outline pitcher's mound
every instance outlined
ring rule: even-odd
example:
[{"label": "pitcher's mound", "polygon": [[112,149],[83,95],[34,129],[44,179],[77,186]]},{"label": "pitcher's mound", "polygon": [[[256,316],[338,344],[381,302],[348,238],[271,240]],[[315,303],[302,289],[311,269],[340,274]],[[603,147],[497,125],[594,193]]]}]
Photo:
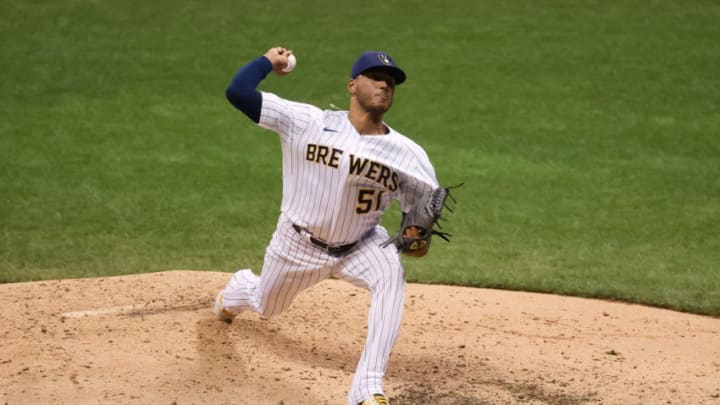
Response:
[{"label": "pitcher's mound", "polygon": [[[206,404],[343,404],[364,342],[369,294],[340,281],[328,280],[300,294],[288,312],[270,320],[260,320],[255,314],[242,314],[230,325],[216,321],[210,308],[214,296],[232,276],[226,272],[172,271],[159,273],[95,279],[51,281],[0,285],[0,403],[14,404],[81,403]],[[410,284],[407,291],[403,326],[386,377],[386,393],[393,404],[574,404],[581,403],[636,404],[659,403],[696,404],[720,403],[720,319],[633,305],[558,296],[455,287]]]}]

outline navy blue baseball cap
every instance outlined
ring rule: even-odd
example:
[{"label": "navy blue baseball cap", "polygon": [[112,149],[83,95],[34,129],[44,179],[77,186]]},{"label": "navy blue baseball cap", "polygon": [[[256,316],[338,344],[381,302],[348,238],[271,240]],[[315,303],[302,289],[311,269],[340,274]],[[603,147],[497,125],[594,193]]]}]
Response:
[{"label": "navy blue baseball cap", "polygon": [[351,74],[351,78],[354,79],[365,71],[374,68],[384,68],[394,77],[396,86],[400,84],[406,80],[406,75],[395,63],[391,57],[386,53],[381,51],[367,51],[362,54],[353,65]]}]

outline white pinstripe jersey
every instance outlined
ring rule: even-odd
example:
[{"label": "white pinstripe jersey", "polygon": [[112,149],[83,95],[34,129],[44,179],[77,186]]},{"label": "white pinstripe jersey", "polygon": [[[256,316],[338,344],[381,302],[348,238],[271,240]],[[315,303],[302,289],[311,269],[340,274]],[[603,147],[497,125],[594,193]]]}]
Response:
[{"label": "white pinstripe jersey", "polygon": [[283,162],[283,193],[281,209],[294,223],[307,229],[316,237],[332,244],[353,243],[379,223],[382,213],[391,203],[392,199],[399,199],[401,211],[407,212],[421,193],[438,187],[435,171],[425,151],[412,140],[388,127],[390,133],[383,135],[360,135],[349,121],[347,111],[322,110],[312,105],[286,100],[271,93],[262,92],[262,107],[259,125],[279,133],[281,142]]}]

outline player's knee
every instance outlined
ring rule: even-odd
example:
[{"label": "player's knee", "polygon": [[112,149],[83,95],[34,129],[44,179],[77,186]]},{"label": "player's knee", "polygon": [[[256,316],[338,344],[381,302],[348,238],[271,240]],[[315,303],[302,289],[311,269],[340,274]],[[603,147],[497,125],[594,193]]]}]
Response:
[{"label": "player's knee", "polygon": [[371,290],[377,290],[378,292],[382,292],[403,293],[405,289],[406,284],[403,268],[398,268],[383,272],[382,275],[372,287],[371,285]]}]

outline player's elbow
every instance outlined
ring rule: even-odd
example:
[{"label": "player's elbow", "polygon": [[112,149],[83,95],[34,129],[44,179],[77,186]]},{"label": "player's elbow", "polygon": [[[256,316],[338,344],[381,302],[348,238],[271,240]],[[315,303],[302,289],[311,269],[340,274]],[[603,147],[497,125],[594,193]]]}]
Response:
[{"label": "player's elbow", "polygon": [[227,88],[225,93],[227,99],[233,106],[247,115],[252,120],[257,123],[259,123],[262,100],[261,94],[255,90],[249,91],[243,91],[231,85]]},{"label": "player's elbow", "polygon": [[241,89],[231,85],[226,89],[225,94],[227,99],[232,105],[241,110],[245,107],[252,103],[254,97],[253,96],[254,91],[244,91]]}]

